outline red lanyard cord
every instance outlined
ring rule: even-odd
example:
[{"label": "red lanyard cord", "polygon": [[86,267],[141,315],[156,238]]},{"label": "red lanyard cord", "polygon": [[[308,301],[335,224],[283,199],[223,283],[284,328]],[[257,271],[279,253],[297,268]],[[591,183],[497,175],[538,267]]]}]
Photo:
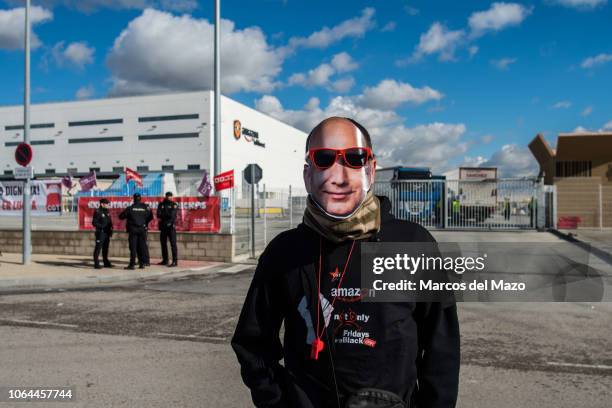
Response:
[{"label": "red lanyard cord", "polygon": [[[317,342],[321,337],[325,329],[325,322],[321,331],[319,331],[320,323],[320,314],[323,314],[325,318],[324,312],[321,308],[320,300],[321,292],[322,259],[322,238],[320,238],[320,243],[319,266],[318,270],[317,293],[317,315],[316,338]],[[344,277],[355,245],[356,240],[353,240],[350,250],[337,286],[337,292],[340,288]],[[331,307],[332,311],[338,296],[334,296],[332,300]]]}]

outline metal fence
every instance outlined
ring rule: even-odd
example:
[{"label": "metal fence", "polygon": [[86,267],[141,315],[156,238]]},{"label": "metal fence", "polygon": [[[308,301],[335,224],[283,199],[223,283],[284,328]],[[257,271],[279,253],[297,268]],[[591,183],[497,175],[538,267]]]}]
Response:
[{"label": "metal fence", "polygon": [[[409,220],[430,228],[499,230],[504,229],[523,229],[554,226],[556,197],[552,186],[544,186],[533,179],[499,179],[483,181],[445,180],[405,180],[390,182],[377,182],[374,186],[375,194],[387,196],[391,202],[393,215],[400,219]],[[259,254],[276,235],[301,223],[306,204],[307,194],[303,187],[269,188],[263,183],[255,186],[247,185],[243,190],[229,189],[220,192],[221,233],[230,233],[235,235],[235,255],[246,255]],[[199,195],[197,188],[202,178],[198,175],[177,179],[177,192],[179,196]],[[76,210],[72,197],[64,197],[65,209]],[[254,188],[254,204],[251,203],[251,188]],[[250,219],[252,207],[254,211],[254,220]]]},{"label": "metal fence", "polygon": [[534,179],[500,179],[483,181],[449,180],[404,180],[375,184],[375,193],[389,197],[392,205],[392,213],[398,218],[415,222],[429,228],[468,229],[514,229],[535,228],[537,224],[537,196],[541,185]]},{"label": "metal fence", "polygon": [[[293,187],[268,189],[265,184],[246,187],[243,197],[235,200],[234,219],[235,255],[242,255],[252,253],[253,249],[252,238],[254,230],[254,250],[256,254],[261,252],[274,237],[283,231],[293,228],[301,222],[305,207],[307,195],[305,189]],[[251,204],[251,190],[254,186],[255,194],[254,207]],[[254,223],[251,218],[251,208],[254,208]]]}]

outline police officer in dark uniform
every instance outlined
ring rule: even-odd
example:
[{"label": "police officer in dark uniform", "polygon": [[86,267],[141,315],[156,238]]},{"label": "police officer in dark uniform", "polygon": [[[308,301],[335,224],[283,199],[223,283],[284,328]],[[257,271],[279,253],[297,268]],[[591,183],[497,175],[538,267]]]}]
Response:
[{"label": "police officer in dark uniform", "polygon": [[94,263],[94,267],[97,269],[101,269],[99,258],[100,252],[102,252],[104,267],[113,267],[108,258],[110,239],[113,232],[113,224],[108,210],[109,200],[103,197],[99,202],[99,208],[95,210],[92,222],[92,224],[95,228],[95,247],[93,255]]},{"label": "police officer in dark uniform", "polygon": [[138,254],[139,266],[142,270],[148,262],[146,255],[148,251],[146,239],[147,235],[148,223],[153,219],[153,215],[149,206],[141,201],[141,195],[137,193],[133,195],[133,204],[123,210],[119,217],[126,220],[126,227],[128,235],[130,254],[130,261],[128,265],[125,269],[135,269],[135,259]]},{"label": "police officer in dark uniform", "polygon": [[168,255],[167,242],[169,239],[172,253],[172,263],[168,266],[173,267],[177,266],[177,255],[176,232],[175,226],[178,204],[172,201],[173,194],[171,192],[167,192],[163,201],[159,203],[157,210],[157,216],[160,233],[160,239],[162,255],[162,260],[158,265],[168,265]]}]

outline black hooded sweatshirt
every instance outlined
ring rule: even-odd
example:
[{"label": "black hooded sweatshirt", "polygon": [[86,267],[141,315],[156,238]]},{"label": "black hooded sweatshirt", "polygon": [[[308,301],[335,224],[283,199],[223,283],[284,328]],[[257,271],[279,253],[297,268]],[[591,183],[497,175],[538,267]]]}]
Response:
[{"label": "black hooded sweatshirt", "polygon": [[[433,408],[454,407],[457,399],[460,356],[459,328],[455,303],[381,303],[361,301],[360,284],[360,241],[356,241],[348,264],[347,259],[353,241],[333,244],[305,225],[301,224],[296,228],[282,233],[272,240],[261,255],[232,340],[232,346],[240,362],[243,381],[251,390],[253,402],[258,407],[314,408],[343,407],[349,395],[363,388],[383,389],[399,395],[409,407]],[[382,242],[436,242],[430,233],[418,224],[394,218],[390,213],[391,205],[387,198],[378,196],[381,202],[381,227],[379,232],[367,240]],[[316,360],[311,358],[311,344],[316,335],[317,318],[324,347]],[[331,310],[327,302],[334,304],[325,330],[322,310]],[[321,297],[317,305],[320,247],[322,254],[320,279]],[[284,322],[284,344],[280,343],[280,329]],[[339,280],[346,263],[344,279]]]}]

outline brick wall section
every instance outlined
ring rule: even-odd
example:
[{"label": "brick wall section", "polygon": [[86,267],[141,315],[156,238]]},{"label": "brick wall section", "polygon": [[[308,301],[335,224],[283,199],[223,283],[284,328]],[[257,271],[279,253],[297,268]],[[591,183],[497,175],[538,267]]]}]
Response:
[{"label": "brick wall section", "polygon": [[[234,239],[231,234],[211,234],[177,233],[177,243],[179,255],[179,260],[194,260],[231,262],[237,260],[233,255]],[[90,231],[32,231],[33,254],[82,255],[93,255],[94,243],[94,233]],[[0,251],[14,253],[22,253],[22,232],[17,230],[0,230]],[[115,232],[112,238],[109,253],[109,257],[129,257],[127,233],[123,232]],[[161,258],[161,250],[158,232],[150,232],[148,237],[149,249],[151,258]]]}]

